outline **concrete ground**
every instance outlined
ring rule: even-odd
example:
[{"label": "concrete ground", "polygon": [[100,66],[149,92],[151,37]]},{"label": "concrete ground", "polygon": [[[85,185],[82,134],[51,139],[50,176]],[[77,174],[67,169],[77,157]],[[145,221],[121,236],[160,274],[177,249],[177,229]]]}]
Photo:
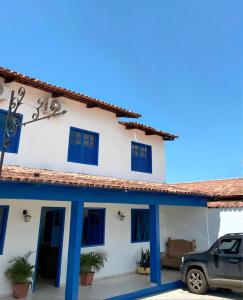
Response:
[{"label": "concrete ground", "polygon": [[[79,296],[78,300],[101,300],[122,294],[124,294],[135,291],[150,287],[150,280],[149,276],[136,274],[125,275],[104,279],[95,280],[92,286],[80,286],[79,291]],[[161,299],[180,300],[184,299],[189,300],[193,299],[198,300],[217,300],[230,299],[234,300],[243,299],[243,294],[239,294],[230,292],[211,291],[206,295],[200,296],[189,293],[186,289],[180,289],[163,293],[156,296],[146,298],[146,300],[157,300]],[[27,300],[64,300],[65,288],[63,287],[59,288],[55,288],[51,282],[43,282],[37,285],[37,289],[35,293],[30,293],[26,299]],[[162,273],[162,282],[165,283],[172,282],[180,279],[180,272],[173,270],[164,270]],[[1,300],[12,300],[12,296],[7,296],[5,297],[0,297]]]},{"label": "concrete ground", "polygon": [[[140,275],[135,273],[121,276],[116,276],[109,278],[103,279],[99,279],[94,281],[92,286],[80,286],[79,291],[79,296],[78,300],[101,300],[120,295],[147,288],[151,287],[150,281],[150,277],[147,275]],[[35,293],[30,293],[26,299],[27,300],[64,300],[65,289],[64,287],[58,288],[54,288],[53,283],[47,282],[42,282],[37,284],[37,288]],[[176,281],[180,278],[180,272],[173,270],[165,270],[162,273],[162,282],[165,283]],[[13,299],[10,295],[5,297],[0,297],[1,300],[11,300]]]},{"label": "concrete ground", "polygon": [[242,300],[243,298],[243,293],[234,292],[226,290],[223,291],[219,290],[210,290],[204,295],[196,295],[191,293],[186,289],[178,289],[173,291],[162,293],[158,295],[146,298],[146,300],[161,300],[165,299],[172,300],[230,300]]}]

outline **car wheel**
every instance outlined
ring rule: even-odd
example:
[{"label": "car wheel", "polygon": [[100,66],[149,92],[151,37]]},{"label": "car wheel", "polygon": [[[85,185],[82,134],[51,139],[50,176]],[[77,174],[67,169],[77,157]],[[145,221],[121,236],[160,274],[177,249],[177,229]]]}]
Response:
[{"label": "car wheel", "polygon": [[186,282],[188,287],[191,292],[197,294],[202,294],[206,292],[208,288],[208,285],[205,276],[202,271],[201,271],[197,269],[192,269],[187,273]]}]

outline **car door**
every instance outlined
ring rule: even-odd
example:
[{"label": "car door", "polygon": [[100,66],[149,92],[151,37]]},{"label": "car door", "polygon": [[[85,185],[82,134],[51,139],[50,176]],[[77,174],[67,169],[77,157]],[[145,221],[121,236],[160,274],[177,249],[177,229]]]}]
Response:
[{"label": "car door", "polygon": [[243,292],[243,238],[242,238],[240,250],[240,259],[239,257],[240,261],[240,288]]},{"label": "car door", "polygon": [[212,281],[215,286],[234,288],[239,288],[241,284],[241,267],[242,255],[240,252],[241,246],[241,238],[230,237],[226,237],[219,240],[212,250],[210,259],[209,268],[209,277],[211,277]]}]

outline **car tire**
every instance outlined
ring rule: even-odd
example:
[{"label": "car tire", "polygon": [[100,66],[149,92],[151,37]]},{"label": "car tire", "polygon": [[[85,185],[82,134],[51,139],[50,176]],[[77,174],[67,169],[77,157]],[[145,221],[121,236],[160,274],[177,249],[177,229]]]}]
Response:
[{"label": "car tire", "polygon": [[204,294],[208,289],[208,285],[204,274],[201,270],[197,269],[192,269],[188,271],[186,278],[186,282],[190,292],[197,294]]}]

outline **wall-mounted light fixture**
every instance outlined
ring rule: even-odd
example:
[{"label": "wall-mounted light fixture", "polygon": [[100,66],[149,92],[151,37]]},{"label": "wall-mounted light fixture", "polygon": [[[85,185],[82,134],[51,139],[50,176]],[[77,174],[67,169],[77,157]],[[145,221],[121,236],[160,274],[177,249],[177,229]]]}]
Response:
[{"label": "wall-mounted light fixture", "polygon": [[28,212],[27,210],[23,210],[23,214],[24,222],[30,222],[31,218],[31,216]]},{"label": "wall-mounted light fixture", "polygon": [[118,211],[118,216],[121,221],[123,221],[125,219],[125,215],[120,211]]}]

